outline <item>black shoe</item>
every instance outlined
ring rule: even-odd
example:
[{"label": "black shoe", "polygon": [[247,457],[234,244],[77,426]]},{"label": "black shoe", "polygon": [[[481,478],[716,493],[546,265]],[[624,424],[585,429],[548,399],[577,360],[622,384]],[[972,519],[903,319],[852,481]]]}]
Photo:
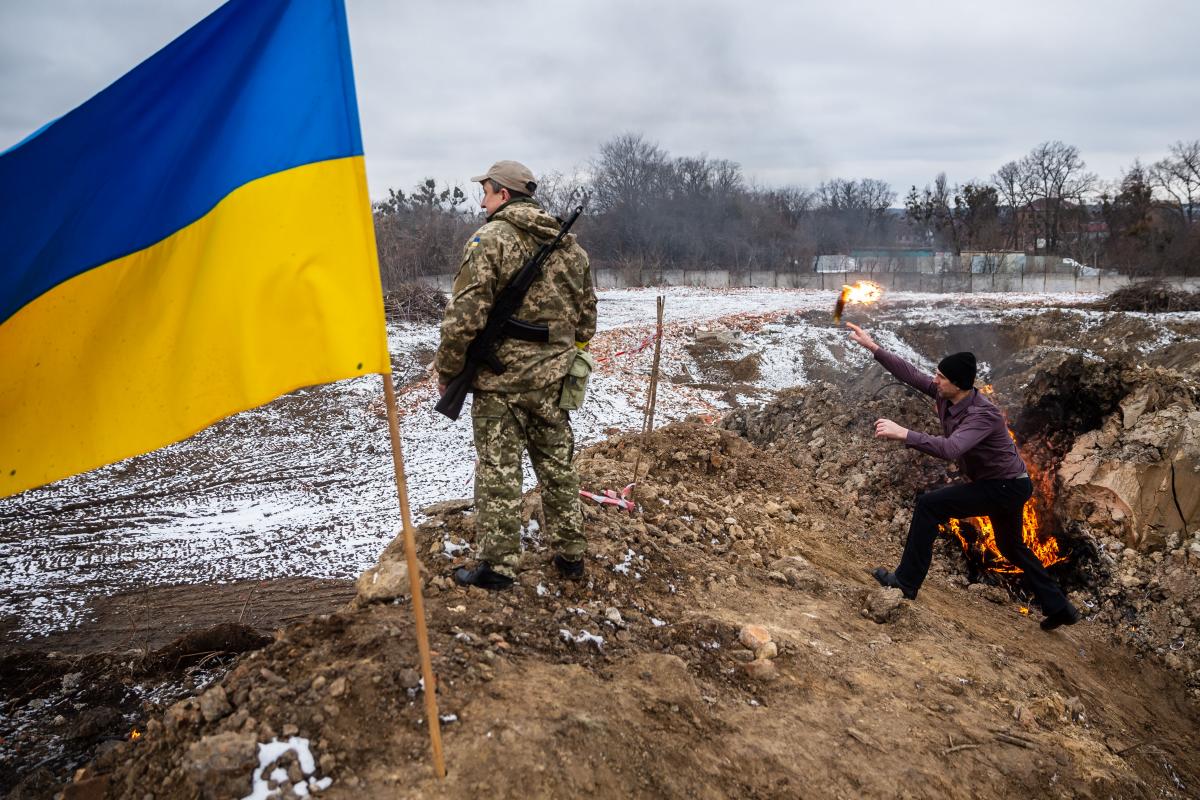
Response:
[{"label": "black shoe", "polygon": [[456,570],[453,575],[455,582],[460,585],[467,586],[475,586],[489,590],[500,590],[509,588],[514,583],[514,579],[493,570],[490,564],[481,560],[473,569],[462,567]]},{"label": "black shoe", "polygon": [[572,580],[576,580],[581,579],[584,575],[584,563],[582,557],[577,560],[571,561],[560,554],[556,554],[552,562],[557,569],[561,577]]},{"label": "black shoe", "polygon": [[900,589],[904,597],[909,600],[915,600],[917,594],[916,590],[912,590],[904,587],[896,577],[894,572],[890,572],[882,567],[878,567],[871,573],[877,582],[887,588],[895,588]]},{"label": "black shoe", "polygon": [[1074,606],[1068,603],[1065,607],[1053,613],[1048,615],[1041,621],[1040,626],[1044,631],[1051,631],[1063,625],[1073,625],[1081,620],[1081,614]]}]

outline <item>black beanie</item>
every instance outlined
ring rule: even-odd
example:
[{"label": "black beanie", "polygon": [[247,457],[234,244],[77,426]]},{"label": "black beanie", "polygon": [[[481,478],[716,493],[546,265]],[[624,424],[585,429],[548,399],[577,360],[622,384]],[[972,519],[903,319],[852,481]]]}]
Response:
[{"label": "black beanie", "polygon": [[976,356],[970,352],[959,352],[946,357],[938,364],[938,370],[956,386],[964,391],[972,388],[976,375]]}]

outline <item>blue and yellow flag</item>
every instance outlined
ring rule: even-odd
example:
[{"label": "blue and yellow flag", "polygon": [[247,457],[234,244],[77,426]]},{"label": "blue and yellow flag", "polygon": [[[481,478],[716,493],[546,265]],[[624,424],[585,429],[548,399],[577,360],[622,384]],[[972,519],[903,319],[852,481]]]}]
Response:
[{"label": "blue and yellow flag", "polygon": [[0,156],[0,496],[5,496],[180,440],[226,416],[264,403],[297,387],[390,370],[370,204],[367,189],[343,0],[232,0],[99,94]]}]

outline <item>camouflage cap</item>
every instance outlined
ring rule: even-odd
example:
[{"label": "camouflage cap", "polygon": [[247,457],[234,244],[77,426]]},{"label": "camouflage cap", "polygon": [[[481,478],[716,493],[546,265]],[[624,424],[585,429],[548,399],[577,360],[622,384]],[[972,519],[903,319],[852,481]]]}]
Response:
[{"label": "camouflage cap", "polygon": [[492,165],[485,174],[471,178],[471,183],[478,183],[490,179],[509,190],[531,195],[536,191],[537,183],[531,171],[524,165],[519,162],[510,160],[501,160]]}]

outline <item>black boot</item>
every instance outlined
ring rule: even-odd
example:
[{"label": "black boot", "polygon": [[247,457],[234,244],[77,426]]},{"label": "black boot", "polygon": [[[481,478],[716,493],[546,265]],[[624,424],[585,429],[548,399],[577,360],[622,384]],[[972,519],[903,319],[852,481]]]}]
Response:
[{"label": "black boot", "polygon": [[569,560],[560,554],[556,554],[552,562],[557,569],[561,577],[572,580],[576,580],[581,579],[584,575],[584,563],[582,557],[574,561]]},{"label": "black boot", "polygon": [[886,588],[896,588],[901,590],[904,597],[909,600],[916,600],[917,592],[902,585],[896,576],[894,572],[890,572],[882,567],[878,567],[871,573],[877,582]]},{"label": "black boot", "polygon": [[454,571],[453,577],[457,584],[467,586],[475,586],[489,590],[499,590],[506,589],[512,586],[514,579],[493,570],[490,564],[481,560],[473,569],[462,567]]},{"label": "black boot", "polygon": [[1080,621],[1081,617],[1080,612],[1072,605],[1069,602],[1065,607],[1053,613],[1048,615],[1041,621],[1040,626],[1044,631],[1051,631],[1063,625],[1073,625]]}]

